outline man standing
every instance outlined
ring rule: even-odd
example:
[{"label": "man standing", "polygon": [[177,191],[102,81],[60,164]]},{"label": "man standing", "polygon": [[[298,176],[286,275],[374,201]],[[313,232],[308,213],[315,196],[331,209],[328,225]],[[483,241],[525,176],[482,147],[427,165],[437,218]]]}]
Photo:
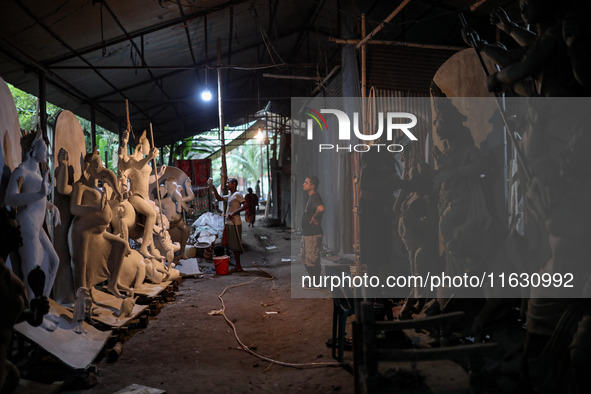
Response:
[{"label": "man standing", "polygon": [[248,194],[244,197],[249,207],[248,208],[245,214],[245,218],[249,225],[253,227],[256,219],[256,213],[258,206],[259,199],[258,195],[254,194],[252,188],[247,188]]},{"label": "man standing", "polygon": [[256,186],[255,189],[255,194],[260,198],[262,198],[260,184],[260,180],[257,180]]},{"label": "man standing", "polygon": [[243,272],[240,261],[242,224],[241,222],[240,213],[248,208],[248,204],[240,192],[237,191],[238,180],[234,178],[230,178],[227,182],[227,187],[229,191],[229,194],[225,196],[220,196],[213,184],[209,182],[210,189],[214,191],[215,198],[219,201],[226,201],[227,203],[225,226],[225,230],[227,237],[229,247],[234,253],[236,263],[235,268],[229,272]]},{"label": "man standing", "polygon": [[319,276],[321,273],[321,266],[320,253],[322,246],[323,231],[321,225],[322,216],[325,209],[320,195],[317,190],[319,186],[319,179],[315,176],[307,176],[303,185],[303,189],[308,195],[306,206],[301,222],[302,233],[301,250],[302,260],[310,276]]}]

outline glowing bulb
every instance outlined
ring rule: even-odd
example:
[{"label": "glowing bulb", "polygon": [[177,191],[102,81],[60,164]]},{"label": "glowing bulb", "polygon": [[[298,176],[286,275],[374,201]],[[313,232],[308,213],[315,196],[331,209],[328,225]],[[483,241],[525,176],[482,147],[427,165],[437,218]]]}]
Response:
[{"label": "glowing bulb", "polygon": [[201,94],[201,96],[202,100],[206,101],[210,101],[212,99],[212,95],[209,89],[205,89]]},{"label": "glowing bulb", "polygon": [[257,135],[256,134],[255,138],[259,143],[263,140],[264,136],[264,135],[261,129],[259,129]]}]

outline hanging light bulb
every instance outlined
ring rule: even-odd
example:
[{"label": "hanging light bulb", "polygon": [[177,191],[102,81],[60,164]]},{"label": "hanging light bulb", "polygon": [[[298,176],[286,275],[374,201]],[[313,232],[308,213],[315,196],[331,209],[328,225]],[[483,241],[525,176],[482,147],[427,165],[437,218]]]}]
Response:
[{"label": "hanging light bulb", "polygon": [[258,130],[257,136],[256,134],[255,138],[259,143],[263,140],[264,136],[264,134],[260,127]]},{"label": "hanging light bulb", "polygon": [[201,94],[201,98],[202,100],[207,102],[211,100],[212,99],[212,95],[211,92],[208,87],[207,78],[208,75],[207,68],[205,70],[205,87]]},{"label": "hanging light bulb", "polygon": [[212,99],[212,95],[210,90],[207,88],[206,88],[202,91],[201,96],[202,100],[206,101],[210,101]]}]

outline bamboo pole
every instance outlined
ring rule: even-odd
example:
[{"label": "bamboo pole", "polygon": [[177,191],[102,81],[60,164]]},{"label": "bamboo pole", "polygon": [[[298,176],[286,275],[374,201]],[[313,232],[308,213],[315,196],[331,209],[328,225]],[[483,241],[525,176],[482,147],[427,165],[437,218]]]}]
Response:
[{"label": "bamboo pole", "polygon": [[128,99],[125,100],[126,104],[126,111],[127,125],[127,129],[130,133],[131,131],[130,117],[129,108],[129,104]]},{"label": "bamboo pole", "polygon": [[366,42],[376,35],[378,32],[382,30],[386,23],[389,23],[407,4],[412,0],[404,0],[394,11],[369,34],[362,39],[356,46],[356,50],[363,46]]},{"label": "bamboo pole", "polygon": [[[366,83],[367,85],[366,76],[366,45],[361,45],[361,86],[362,108],[364,113],[362,115],[362,119],[365,120],[365,103],[366,93]],[[365,14],[361,14],[361,35],[364,39],[366,35],[366,18]]]},{"label": "bamboo pole", "polygon": [[[156,188],[156,192],[159,205],[159,213],[161,221],[162,230],[164,231],[164,225],[162,209],[161,198],[159,188],[159,187],[156,158],[154,157],[153,156],[153,161],[155,177]],[[155,147],[154,139],[153,134],[153,130],[152,123],[150,123],[150,127],[151,137],[152,147]],[[171,266],[171,262],[169,262],[169,264],[166,270],[170,270]]]},{"label": "bamboo pole", "polygon": [[[221,145],[221,161],[222,167],[221,184],[224,196],[227,191],[226,181],[227,183],[227,169],[226,160],[225,137],[223,112],[222,93],[222,71],[219,67],[217,71],[218,83],[218,101],[219,123],[219,129]],[[221,65],[221,42],[219,38],[217,40],[217,55],[218,65]]]},{"label": "bamboo pole", "polygon": [[334,67],[329,73],[316,87],[312,92],[312,96],[313,95],[323,87],[330,79],[340,68],[340,65],[338,65]]},{"label": "bamboo pole", "polygon": [[[455,46],[444,45],[428,44],[424,44],[401,41],[375,40],[366,41],[365,44],[408,47],[428,49],[447,50],[460,51],[468,48],[467,47]],[[356,45],[362,41],[359,39],[342,39],[333,37],[329,37],[329,41],[339,44],[349,44]]]}]

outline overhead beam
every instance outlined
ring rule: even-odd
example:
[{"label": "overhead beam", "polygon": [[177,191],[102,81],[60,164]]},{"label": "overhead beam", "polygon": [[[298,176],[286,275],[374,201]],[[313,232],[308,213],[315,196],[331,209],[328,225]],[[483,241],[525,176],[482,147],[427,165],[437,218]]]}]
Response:
[{"label": "overhead beam", "polygon": [[375,36],[378,32],[382,30],[384,26],[392,20],[411,0],[403,0],[401,4],[387,17],[371,32],[367,35],[361,40],[357,43],[356,48],[357,49],[361,48],[365,43]]},{"label": "overhead beam", "polygon": [[[192,41],[190,35],[190,33],[188,27],[189,24],[187,19],[184,13],[183,8],[180,2],[180,0],[177,0],[178,8],[179,8],[179,12],[184,23],[184,28],[190,53],[193,65],[196,65],[197,63],[193,49]],[[201,82],[200,78],[196,70],[195,74],[199,83],[201,83]]]},{"label": "overhead beam", "polygon": [[[124,34],[128,39],[131,44],[138,54],[142,62],[142,65],[147,65],[143,54],[137,46],[137,45],[129,35],[127,31],[114,12],[109,6],[105,0],[103,0],[102,4],[106,9],[112,17],[115,22]],[[162,85],[162,81],[155,78],[152,72],[148,69],[148,73],[150,77],[150,81],[155,84],[166,98],[170,98]],[[180,117],[180,115],[176,109],[174,108],[177,116]],[[158,124],[154,126],[158,129]]]},{"label": "overhead beam", "polygon": [[[38,70],[44,71],[47,81],[69,96],[76,98],[84,103],[88,104],[93,100],[76,87],[37,61],[21,49],[16,47],[11,43],[0,37],[0,49],[10,57],[19,63],[26,67],[31,67]],[[117,121],[118,117],[103,107],[97,106],[98,111],[102,113],[113,121]]]},{"label": "overhead beam", "polygon": [[470,6],[469,9],[472,12],[476,11],[477,9],[489,1],[490,0],[480,0]]},{"label": "overhead beam", "polygon": [[[295,64],[273,65],[269,64],[264,66],[265,67],[317,67],[319,63],[297,63]],[[145,85],[153,80],[149,80],[143,81],[124,87],[119,88],[119,90],[123,91]],[[262,44],[258,43],[244,47],[234,53],[235,55],[244,52],[248,52],[255,48],[259,47]],[[156,77],[156,79],[163,79],[177,74],[186,70],[182,65],[178,72],[172,72],[163,76]],[[235,69],[249,69],[248,65],[229,65],[228,67]],[[116,93],[117,92],[109,92],[94,98],[97,99],[104,98]],[[295,33],[291,32],[280,37],[279,40],[288,37]],[[319,32],[317,33],[329,36],[328,32]],[[261,65],[250,65],[260,68]],[[120,66],[123,67],[136,67],[134,66]],[[58,69],[56,65],[52,69]],[[211,60],[207,59],[207,64]],[[212,68],[218,66],[211,66]],[[212,62],[215,59],[211,59]],[[197,67],[203,67],[202,65]],[[221,67],[226,67],[222,65]]]},{"label": "overhead beam", "polygon": [[[82,48],[78,49],[78,53],[82,55],[92,52],[117,44],[127,41],[130,38],[135,38],[162,30],[179,24],[184,23],[183,17],[178,17],[156,25],[130,32],[126,35],[120,36]],[[231,0],[217,6],[185,15],[186,20],[194,19],[214,12],[223,10],[228,7],[249,1],[250,0]],[[76,56],[66,55],[62,55],[48,60],[43,65],[50,65],[72,59]]]},{"label": "overhead beam", "polygon": [[313,95],[323,87],[332,77],[340,68],[340,66],[338,65],[334,67],[329,73],[318,85],[312,92],[311,95]]},{"label": "overhead beam", "polygon": [[[434,49],[449,50],[458,51],[466,49],[468,47],[450,46],[446,45],[426,44],[414,43],[399,41],[375,40],[365,41],[365,44],[381,45],[392,46],[409,47],[430,49]],[[351,44],[356,45],[363,40],[357,39],[340,39],[332,37],[329,37],[329,41],[331,41],[340,44]]]},{"label": "overhead beam", "polygon": [[[127,98],[122,92],[118,91],[117,87],[113,84],[98,71],[94,66],[67,43],[60,37],[51,29],[46,25],[35,15],[19,0],[15,0],[16,4],[37,24],[41,26],[46,32],[58,42],[70,51],[73,55],[81,60],[102,80],[113,89],[115,90],[125,99]],[[138,108],[140,111],[142,110]]]},{"label": "overhead beam", "polygon": [[[255,138],[258,133],[259,127],[263,121],[259,119],[252,125],[241,134],[234,139],[230,143],[225,144],[224,149],[226,153],[231,151],[239,147],[244,144],[247,140]],[[207,158],[214,160],[218,158],[223,154],[221,149],[208,156]]]},{"label": "overhead beam", "polygon": [[312,9],[309,14],[306,20],[308,21],[304,28],[300,32],[292,48],[288,57],[288,61],[292,60],[296,55],[299,50],[303,44],[303,39],[306,34],[309,30],[314,24],[318,15],[323,8],[327,0],[318,0],[316,4]]},{"label": "overhead beam", "polygon": [[273,74],[263,73],[262,76],[268,78],[282,79],[299,80],[320,81],[322,78],[319,76],[312,77],[310,76],[303,76],[289,75],[285,75]]},{"label": "overhead beam", "polygon": [[[134,100],[135,102],[140,103],[166,103],[177,102],[181,103],[186,102],[193,102],[197,100],[192,97],[183,97],[183,98],[163,100],[157,98],[151,99],[150,98]],[[254,101],[259,101],[259,98],[255,97],[233,97],[235,98],[224,97],[222,101],[227,102]],[[291,100],[292,96],[273,96],[271,97],[261,97],[260,100],[264,101],[284,101]],[[111,104],[123,102],[120,100],[101,100],[98,102],[105,104]]]},{"label": "overhead beam", "polygon": [[86,70],[90,69],[103,70],[148,70],[153,69],[176,70],[209,69],[242,69],[247,71],[250,69],[255,70],[259,70],[263,68],[300,67],[317,67],[318,63],[291,63],[274,64],[267,63],[263,64],[238,64],[216,65],[206,66],[208,65],[190,65],[184,66],[172,65],[150,66],[146,65],[130,66],[121,65],[113,66],[51,66],[50,69],[57,70]]},{"label": "overhead beam", "polygon": [[443,4],[443,0],[438,0],[430,5],[429,8],[423,12],[407,25],[406,26],[402,33],[397,36],[396,39],[403,37],[405,33],[407,33],[414,27],[418,25],[421,20],[433,10],[437,7],[438,8],[442,8],[448,11],[453,12],[457,10],[450,6]]}]

